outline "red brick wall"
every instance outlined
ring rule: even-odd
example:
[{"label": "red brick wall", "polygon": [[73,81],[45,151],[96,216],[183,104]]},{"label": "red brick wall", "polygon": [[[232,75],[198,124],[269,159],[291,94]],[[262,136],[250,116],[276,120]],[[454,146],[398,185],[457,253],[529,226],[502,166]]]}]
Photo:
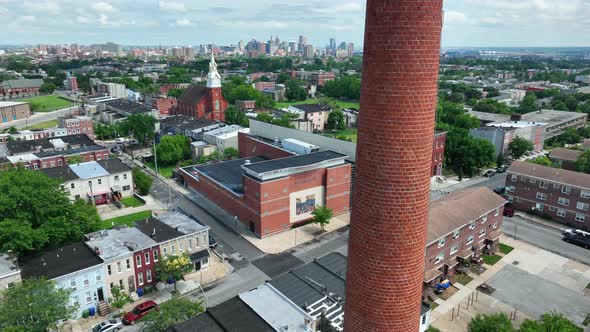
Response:
[{"label": "red brick wall", "polygon": [[[188,104],[178,100],[178,107],[172,113],[177,114],[199,118],[203,118],[214,121],[225,121],[225,111],[228,107],[228,101],[223,97],[221,88],[212,88],[207,90],[207,94],[196,104]],[[214,110],[215,100],[219,100],[219,111]]]},{"label": "red brick wall", "polygon": [[362,85],[360,105],[363,114],[360,118],[357,149],[355,189],[351,219],[344,328],[348,332],[379,331],[403,331],[414,332],[419,330],[426,233],[428,218],[430,181],[435,112],[437,101],[437,87],[442,19],[442,0],[403,0],[391,1],[367,0]]},{"label": "red brick wall", "polygon": [[171,109],[177,107],[177,99],[175,98],[157,98],[159,99],[154,99],[153,106],[154,107],[159,110],[158,111],[160,116],[166,116],[170,114]]},{"label": "red brick wall", "polygon": [[276,83],[274,82],[258,82],[254,83],[254,88],[259,91],[261,91],[265,89],[274,89],[276,85]]},{"label": "red brick wall", "polygon": [[446,139],[446,133],[442,133],[440,134],[436,134],[435,136],[433,148],[432,171],[431,175],[442,175],[442,166],[441,166],[441,174],[437,174],[437,170],[441,164],[443,166],[444,160],[444,155]]},{"label": "red brick wall", "polygon": [[[161,258],[159,246],[154,247],[134,252],[133,258],[133,262],[135,270],[135,278],[136,288],[144,288],[148,286],[157,284],[156,269],[157,262],[154,261],[153,251],[158,251],[158,257]],[[152,281],[148,283],[146,273],[147,270],[151,270],[152,276]],[[148,253],[150,258],[150,264],[145,264],[145,253]],[[139,281],[138,276],[141,272],[143,275],[143,284],[139,286]],[[141,255],[141,267],[137,267],[137,257]]]},{"label": "red brick wall", "polygon": [[258,140],[254,138],[248,134],[240,132],[238,135],[238,143],[239,157],[243,158],[261,156],[263,156],[269,159],[274,159],[286,157],[293,156],[294,154],[284,150],[265,142]]}]

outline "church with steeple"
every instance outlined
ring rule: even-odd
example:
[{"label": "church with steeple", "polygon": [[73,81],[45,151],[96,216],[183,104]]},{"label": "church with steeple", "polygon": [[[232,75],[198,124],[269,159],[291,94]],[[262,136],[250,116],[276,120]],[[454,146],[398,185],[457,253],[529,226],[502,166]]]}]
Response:
[{"label": "church with steeple", "polygon": [[192,85],[184,91],[182,95],[178,98],[177,105],[173,113],[177,115],[183,115],[198,118],[206,119],[212,121],[225,121],[225,112],[228,107],[228,103],[222,95],[221,76],[217,70],[217,65],[212,53],[208,73],[206,86],[200,85]]}]

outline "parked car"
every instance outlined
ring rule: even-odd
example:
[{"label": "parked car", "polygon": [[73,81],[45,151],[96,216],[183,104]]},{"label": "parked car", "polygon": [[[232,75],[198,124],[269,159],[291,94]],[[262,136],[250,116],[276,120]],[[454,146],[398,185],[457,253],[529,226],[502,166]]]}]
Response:
[{"label": "parked car", "polygon": [[504,194],[505,190],[505,186],[503,185],[499,185],[501,186],[497,186],[493,191],[497,194],[500,195]]},{"label": "parked car", "polygon": [[209,246],[211,249],[215,249],[218,245],[218,243],[214,237],[210,235],[209,236]]},{"label": "parked car", "polygon": [[515,212],[514,208],[507,206],[504,207],[503,215],[507,217],[513,217]]},{"label": "parked car", "polygon": [[496,171],[498,173],[503,173],[507,171],[508,167],[506,165],[502,165],[498,167],[497,166]]},{"label": "parked car", "polygon": [[590,249],[590,237],[577,233],[567,233],[563,236],[563,240],[570,243],[586,248],[586,249]]},{"label": "parked car", "polygon": [[123,316],[123,324],[128,325],[132,325],[138,320],[139,320],[153,310],[158,310],[158,306],[156,302],[150,300],[139,304],[130,311]]},{"label": "parked car", "polygon": [[94,326],[90,331],[91,332],[115,332],[120,330],[123,326],[123,325],[120,319],[111,319],[102,322]]},{"label": "parked car", "polygon": [[562,231],[562,235],[570,234],[574,235],[576,234],[580,234],[587,237],[590,237],[590,232],[586,232],[578,229],[565,229]]},{"label": "parked car", "polygon": [[495,175],[496,173],[496,171],[492,169],[488,170],[483,174],[486,177],[491,177]]}]

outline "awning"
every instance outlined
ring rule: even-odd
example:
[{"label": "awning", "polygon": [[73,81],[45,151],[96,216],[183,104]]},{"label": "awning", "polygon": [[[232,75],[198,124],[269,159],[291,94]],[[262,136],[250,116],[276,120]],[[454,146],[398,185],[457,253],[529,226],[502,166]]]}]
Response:
[{"label": "awning", "polygon": [[431,282],[433,280],[439,276],[443,275],[441,274],[443,273],[439,270],[435,268],[424,272],[424,282],[427,283]]},{"label": "awning", "polygon": [[490,232],[486,237],[487,240],[494,241],[498,239],[502,234],[502,232],[500,231],[492,231],[494,232]]},{"label": "awning", "polygon": [[452,268],[457,265],[458,265],[458,261],[454,258],[450,259],[449,259],[444,262],[445,265],[449,267],[447,268]]},{"label": "awning", "polygon": [[116,186],[112,186],[111,189],[112,192],[120,192],[122,191],[122,187],[119,185],[114,185]]},{"label": "awning", "polygon": [[193,263],[198,261],[202,260],[202,259],[210,256],[210,253],[208,249],[204,249],[204,250],[194,253],[189,256],[190,259]]},{"label": "awning", "polygon": [[89,198],[91,195],[96,196],[98,196],[110,193],[111,192],[105,189],[100,189],[102,190],[94,190],[90,193],[89,191],[88,193]]},{"label": "awning", "polygon": [[470,258],[473,254],[473,251],[469,249],[464,249],[459,252],[457,256],[458,257],[462,259],[466,259]]}]

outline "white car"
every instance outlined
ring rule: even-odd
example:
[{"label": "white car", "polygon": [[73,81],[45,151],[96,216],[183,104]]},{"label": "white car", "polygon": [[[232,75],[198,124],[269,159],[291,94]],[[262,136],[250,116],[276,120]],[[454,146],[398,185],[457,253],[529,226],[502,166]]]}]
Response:
[{"label": "white car", "polygon": [[580,234],[587,237],[590,237],[590,233],[588,232],[583,231],[578,229],[564,229],[562,233],[563,235],[568,234]]},{"label": "white car", "polygon": [[90,331],[91,332],[112,332],[119,331],[123,326],[123,325],[120,319],[111,319],[100,323],[94,326]]}]

